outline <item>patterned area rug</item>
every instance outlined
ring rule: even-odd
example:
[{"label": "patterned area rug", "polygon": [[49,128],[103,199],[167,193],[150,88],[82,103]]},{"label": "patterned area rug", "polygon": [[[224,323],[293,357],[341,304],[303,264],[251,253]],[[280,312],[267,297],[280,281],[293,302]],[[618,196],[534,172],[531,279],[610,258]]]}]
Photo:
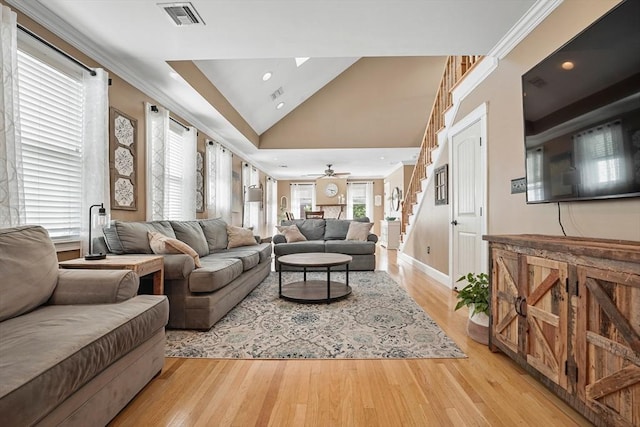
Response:
[{"label": "patterned area rug", "polygon": [[[167,357],[264,359],[329,359],[442,358],[462,358],[467,356],[386,272],[351,272],[349,277],[353,292],[346,299],[329,304],[302,304],[278,299],[278,275],[272,272],[254,291],[208,331],[167,330]],[[301,273],[284,272],[283,283],[301,280]],[[308,279],[326,280],[326,273],[308,273]],[[332,280],[344,282],[344,272],[332,273]]]}]

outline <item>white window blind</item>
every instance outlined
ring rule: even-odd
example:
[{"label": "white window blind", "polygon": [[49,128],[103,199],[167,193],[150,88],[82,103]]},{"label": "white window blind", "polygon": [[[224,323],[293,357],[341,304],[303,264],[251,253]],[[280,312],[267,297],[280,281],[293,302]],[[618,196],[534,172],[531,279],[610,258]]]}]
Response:
[{"label": "white window blind", "polygon": [[81,214],[83,106],[83,85],[79,78],[75,78],[59,71],[51,66],[28,54],[18,50],[18,60],[19,110],[21,125],[23,156],[23,172],[26,216],[27,223],[41,225],[47,229],[52,239],[58,240],[75,239],[80,237]]},{"label": "white window blind", "polygon": [[169,136],[165,162],[165,194],[164,201],[165,205],[164,210],[166,219],[178,220],[182,219],[182,205],[183,201],[182,192],[183,190],[182,179],[183,164],[185,160],[184,152],[186,144],[184,137],[186,131],[172,121],[169,127]]}]

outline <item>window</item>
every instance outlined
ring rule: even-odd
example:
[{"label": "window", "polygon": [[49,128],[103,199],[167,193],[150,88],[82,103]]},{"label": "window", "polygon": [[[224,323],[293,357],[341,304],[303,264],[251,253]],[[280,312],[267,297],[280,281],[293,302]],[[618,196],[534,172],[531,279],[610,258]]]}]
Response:
[{"label": "window", "polygon": [[305,210],[311,210],[315,205],[315,184],[311,183],[307,184],[291,184],[291,211],[295,218],[305,218]]},{"label": "window", "polygon": [[177,124],[171,121],[169,127],[169,136],[168,140],[165,164],[165,182],[164,213],[165,219],[177,220],[182,219],[182,191],[183,187],[182,180],[182,173],[184,166],[185,159],[183,154],[186,144],[185,135],[186,131]]},{"label": "window", "polygon": [[20,116],[24,190],[26,218],[27,223],[41,225],[47,229],[53,240],[67,240],[80,238],[82,202],[83,96],[84,90],[81,76],[74,76],[64,72],[19,49],[18,58],[19,112]]},{"label": "window", "polygon": [[147,189],[147,220],[194,220],[196,213],[196,171],[197,133],[195,128],[185,126],[170,118],[169,111],[162,107],[146,103]]},{"label": "window", "polygon": [[349,182],[347,185],[347,219],[356,219],[366,217],[372,220],[373,214],[373,182]]}]

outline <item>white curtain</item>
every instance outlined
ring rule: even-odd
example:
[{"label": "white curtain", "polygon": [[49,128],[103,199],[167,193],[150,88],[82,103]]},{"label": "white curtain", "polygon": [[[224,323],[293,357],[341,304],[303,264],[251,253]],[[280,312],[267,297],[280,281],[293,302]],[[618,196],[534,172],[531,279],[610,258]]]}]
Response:
[{"label": "white curtain", "polygon": [[369,181],[365,183],[366,209],[366,215],[370,221],[373,221],[374,205],[373,182],[374,181]]},{"label": "white curtain", "polygon": [[353,184],[351,183],[347,183],[346,206],[346,219],[353,219],[353,204],[354,206],[353,199],[354,193],[353,188]]},{"label": "white curtain", "polygon": [[[84,100],[83,110],[84,114],[83,121],[83,149],[81,239],[81,254],[89,253],[88,234],[91,223],[89,219],[89,210],[91,205],[103,203],[106,213],[110,212],[109,154],[108,129],[108,110],[109,106],[108,97],[108,73],[102,69],[95,69],[95,77],[85,70],[83,82]],[[92,237],[101,235],[102,230],[92,230]]]},{"label": "white curtain", "polygon": [[189,127],[189,130],[185,130],[183,135],[184,145],[182,169],[182,189],[181,198],[182,205],[181,220],[194,220],[196,217],[196,198],[197,162],[196,156],[197,150],[197,129],[194,127]]},{"label": "white curtain", "polygon": [[18,109],[17,48],[17,37],[16,14],[9,7],[0,5],[0,78],[2,86],[2,92],[0,92],[0,227],[9,227],[24,224],[26,219],[22,178],[22,162],[20,132],[20,123]]},{"label": "white curtain", "polygon": [[232,161],[232,153],[222,145],[213,141],[207,141],[207,148],[206,157],[207,163],[207,209],[209,218],[221,218],[231,224],[231,213]]},{"label": "white curtain", "polygon": [[146,220],[159,220],[164,219],[164,197],[165,179],[164,175],[165,167],[165,147],[168,141],[169,127],[169,111],[161,107],[154,107],[155,111],[152,111],[152,106],[148,101],[145,105],[146,139],[147,167],[147,173],[146,180],[147,184],[146,215]]},{"label": "white curtain", "polygon": [[259,174],[256,168],[249,163],[243,162],[242,167],[243,200],[243,227],[252,227],[256,234],[260,234],[260,224],[259,217],[261,204],[257,202],[246,202],[247,189],[250,187],[255,187],[259,186]]},{"label": "white curtain", "polygon": [[267,177],[266,183],[265,196],[266,203],[265,214],[265,225],[267,234],[274,232],[274,229],[277,224],[278,208],[277,185],[277,181],[271,177]]}]

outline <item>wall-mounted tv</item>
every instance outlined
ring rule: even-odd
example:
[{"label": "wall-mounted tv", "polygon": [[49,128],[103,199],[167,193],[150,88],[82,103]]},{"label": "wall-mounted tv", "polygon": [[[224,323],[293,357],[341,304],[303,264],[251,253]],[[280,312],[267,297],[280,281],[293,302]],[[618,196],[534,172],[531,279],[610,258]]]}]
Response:
[{"label": "wall-mounted tv", "polygon": [[527,190],[527,203],[536,203],[630,197],[640,197],[640,0],[626,0],[522,76]]}]

